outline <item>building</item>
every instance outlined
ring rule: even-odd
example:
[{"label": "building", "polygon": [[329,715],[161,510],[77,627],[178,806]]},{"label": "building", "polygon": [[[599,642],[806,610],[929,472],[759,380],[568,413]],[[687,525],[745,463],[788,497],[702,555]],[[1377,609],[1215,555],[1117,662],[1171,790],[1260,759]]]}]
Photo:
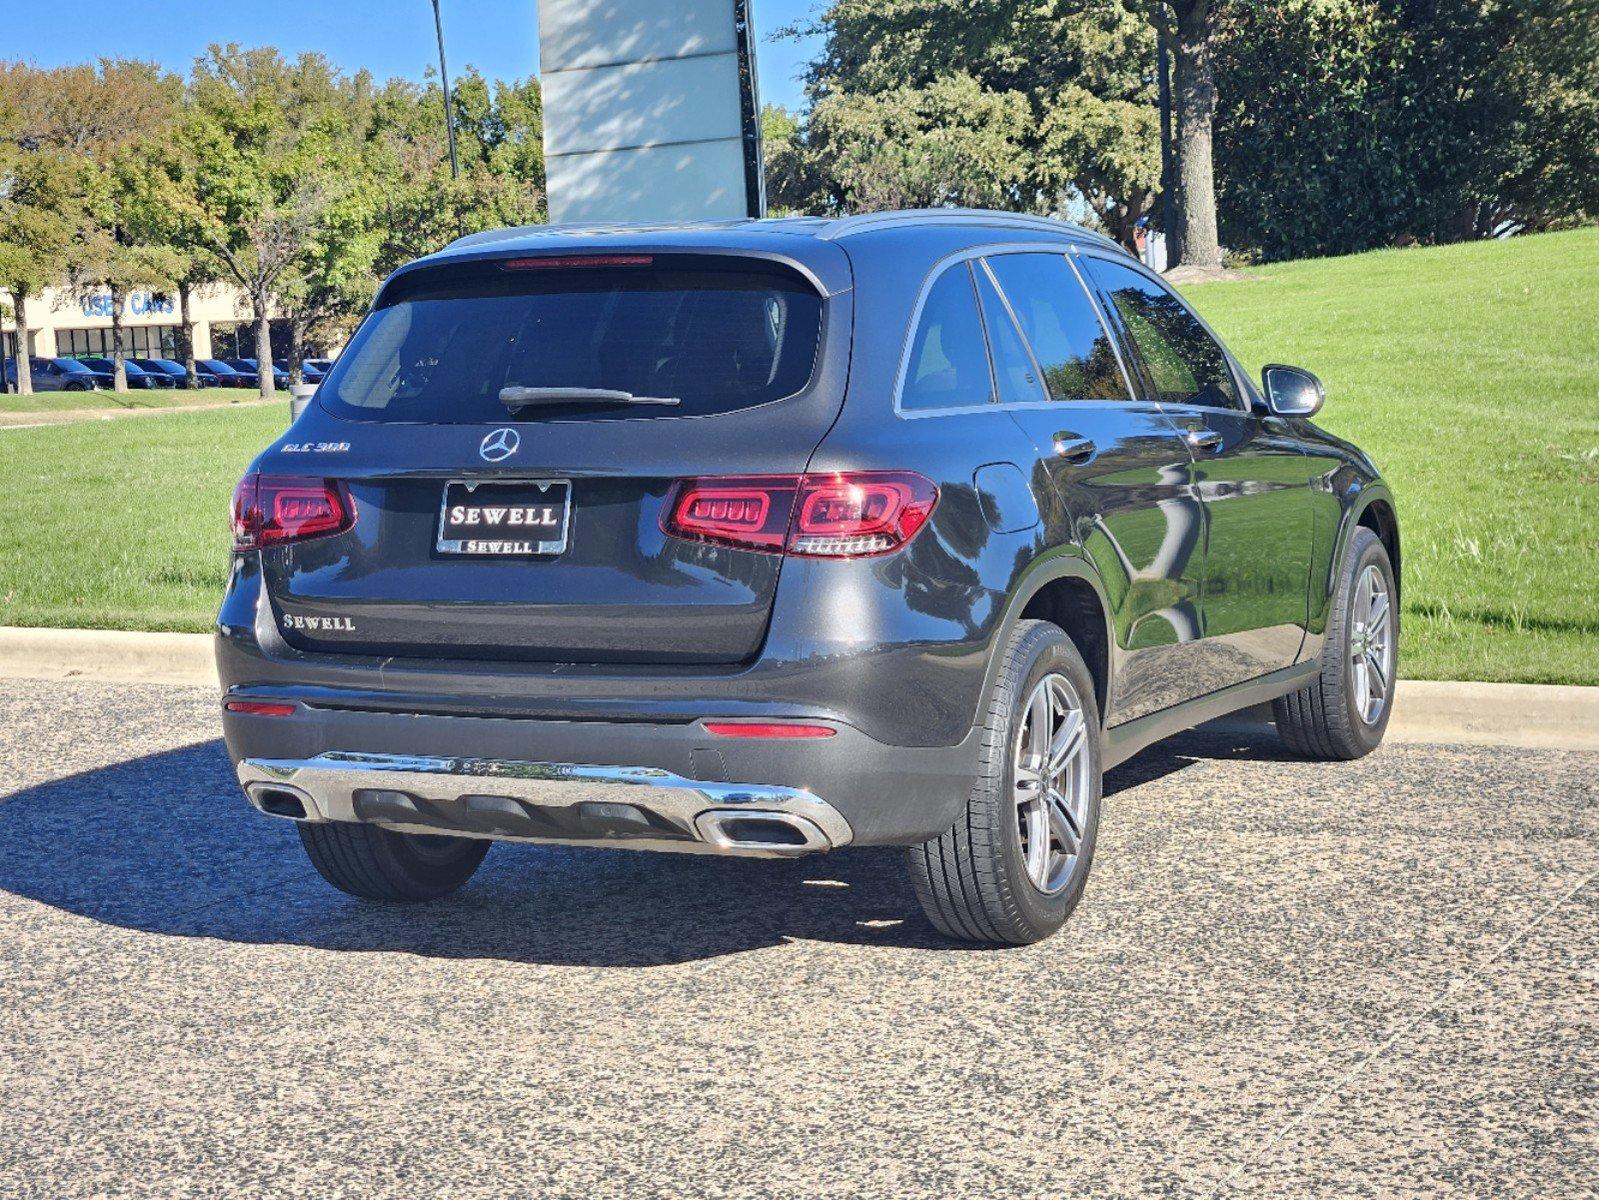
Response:
[{"label": "building", "polygon": [[[49,289],[27,301],[29,354],[44,357],[110,356],[112,301],[109,291],[81,295],[59,289]],[[218,285],[192,295],[190,307],[194,328],[194,353],[197,358],[256,357],[254,329],[248,306],[237,289]],[[121,319],[125,353],[130,357],[178,357],[180,338],[179,302],[176,294],[137,289],[123,298]],[[10,295],[0,290],[0,340],[6,358],[14,356],[18,343]],[[272,321],[273,357],[286,357],[289,341],[285,322]]]}]

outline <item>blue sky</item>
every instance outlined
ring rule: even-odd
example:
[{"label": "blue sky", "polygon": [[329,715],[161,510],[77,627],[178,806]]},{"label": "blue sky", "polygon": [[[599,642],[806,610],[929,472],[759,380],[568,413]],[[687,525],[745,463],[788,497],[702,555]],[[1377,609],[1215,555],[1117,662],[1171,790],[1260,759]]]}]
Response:
[{"label": "blue sky", "polygon": [[[417,80],[436,59],[431,0],[72,0],[71,4],[20,1],[0,24],[0,58],[19,58],[47,66],[117,55],[155,60],[180,73],[211,43],[272,44],[292,55],[304,50],[320,50],[339,66],[352,71],[365,66],[381,79],[396,75]],[[452,74],[471,63],[489,77],[509,78],[535,73],[537,60],[535,0],[443,0],[447,53]],[[759,41],[758,64],[763,99],[796,107],[802,97],[797,73],[814,46],[769,40],[772,30],[805,18],[822,6],[821,0],[750,0]]]}]

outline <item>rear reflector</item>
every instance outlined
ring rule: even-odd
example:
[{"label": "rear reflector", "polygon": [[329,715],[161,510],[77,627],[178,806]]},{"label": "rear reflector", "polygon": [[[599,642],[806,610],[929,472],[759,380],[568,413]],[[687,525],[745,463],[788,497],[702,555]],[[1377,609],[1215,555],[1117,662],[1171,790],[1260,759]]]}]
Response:
[{"label": "rear reflector", "polygon": [[500,264],[503,270],[525,270],[621,266],[645,266],[653,264],[653,255],[575,255],[507,259]]},{"label": "rear reflector", "polygon": [[291,703],[248,701],[226,701],[225,710],[232,713],[265,716],[281,717],[294,715],[297,707]]},{"label": "rear reflector", "polygon": [[742,738],[777,738],[786,739],[809,738],[825,738],[835,736],[836,730],[827,726],[792,723],[751,723],[707,722],[704,727],[711,733],[718,736]]},{"label": "rear reflector", "polygon": [[329,479],[247,474],[236,489],[233,501],[232,518],[235,551],[242,551],[298,541],[346,531],[353,527],[355,516],[353,500],[343,482]]},{"label": "rear reflector", "polygon": [[662,529],[677,538],[808,557],[865,557],[893,552],[909,541],[929,519],[938,499],[938,488],[928,479],[912,472],[855,472],[793,476],[707,477],[679,480],[663,510]]}]

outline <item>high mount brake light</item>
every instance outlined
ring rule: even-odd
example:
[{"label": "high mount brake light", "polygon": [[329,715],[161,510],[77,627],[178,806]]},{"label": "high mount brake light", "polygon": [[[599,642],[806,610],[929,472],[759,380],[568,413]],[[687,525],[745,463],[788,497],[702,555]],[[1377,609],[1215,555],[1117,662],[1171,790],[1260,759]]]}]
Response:
[{"label": "high mount brake light", "polygon": [[677,481],[662,512],[662,529],[672,537],[799,556],[845,558],[887,554],[905,545],[929,519],[939,496],[935,484],[912,472],[847,472],[804,475],[694,478]]},{"label": "high mount brake light", "polygon": [[624,255],[585,255],[515,258],[502,261],[501,268],[505,270],[526,270],[620,266],[647,266],[653,264],[653,255]]},{"label": "high mount brake light", "polygon": [[332,479],[250,474],[240,481],[233,498],[232,521],[235,552],[296,542],[346,531],[354,526],[355,505],[345,484]]}]

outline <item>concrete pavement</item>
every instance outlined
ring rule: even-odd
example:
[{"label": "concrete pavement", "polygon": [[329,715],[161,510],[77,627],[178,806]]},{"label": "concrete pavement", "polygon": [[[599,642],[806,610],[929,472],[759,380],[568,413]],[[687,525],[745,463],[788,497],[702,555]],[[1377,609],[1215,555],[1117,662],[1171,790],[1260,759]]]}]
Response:
[{"label": "concrete pavement", "polygon": [[0,735],[0,1196],[918,1197],[1491,1195],[1592,1196],[1599,1173],[1599,755],[1547,750],[1394,745],[1355,765],[1299,763],[1258,734],[1188,735],[1112,773],[1098,857],[1084,903],[1063,935],[1032,949],[996,952],[950,947],[927,930],[893,852],[863,851],[783,864],[500,845],[457,899],[410,909],[363,904],[327,889],[304,862],[292,825],[253,815],[236,792],[218,741],[215,693],[194,688],[9,680]]}]

